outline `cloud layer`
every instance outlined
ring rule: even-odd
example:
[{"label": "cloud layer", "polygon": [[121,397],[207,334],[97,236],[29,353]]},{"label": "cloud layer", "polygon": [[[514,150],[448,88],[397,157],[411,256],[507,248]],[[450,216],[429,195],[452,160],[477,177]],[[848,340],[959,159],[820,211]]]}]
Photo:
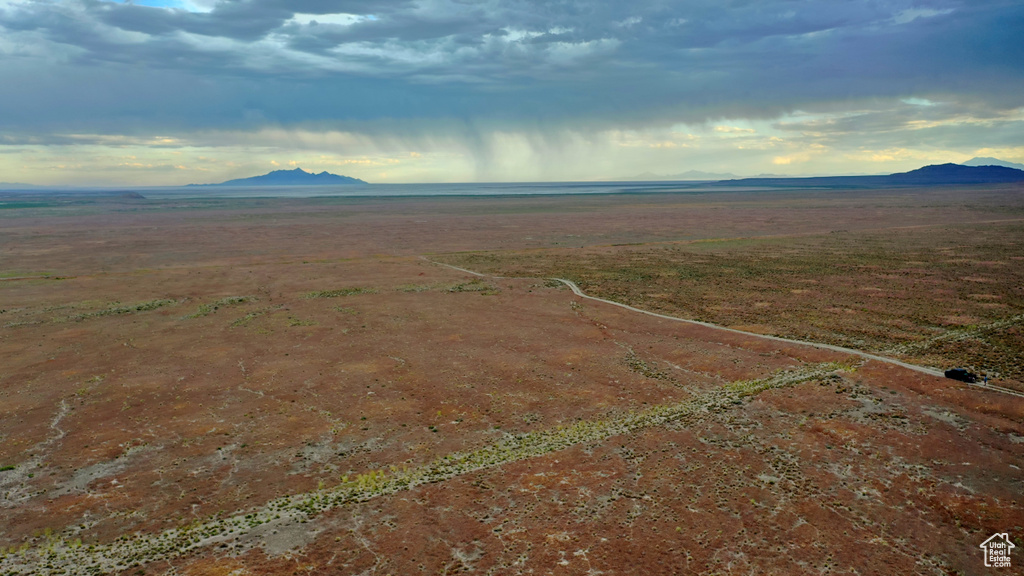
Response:
[{"label": "cloud layer", "polygon": [[[755,146],[780,148],[757,157],[762,163],[793,155],[788,165],[838,147],[844,154],[925,147],[969,154],[969,149],[1023,147],[1020,112],[1024,105],[1024,3],[1004,0],[936,1],[711,0],[628,2],[413,0],[140,0],[126,4],[94,0],[0,0],[0,111],[0,147],[25,146],[63,146],[69,154],[86,139],[121,138],[157,155],[159,136],[194,147],[216,146],[217,134],[292,134],[268,146],[287,151],[288,138],[308,141],[310,134],[350,134],[350,145],[318,151],[336,155],[434,153],[466,156],[463,178],[492,178],[494,158],[522,147],[524,163],[560,147],[575,146],[568,154],[595,154],[606,148],[622,148],[615,135],[630,132],[654,143],[684,126],[705,128],[715,145],[675,144],[677,166],[706,152],[734,151],[737,137]],[[713,126],[733,124],[742,120],[758,133],[713,131]]]}]

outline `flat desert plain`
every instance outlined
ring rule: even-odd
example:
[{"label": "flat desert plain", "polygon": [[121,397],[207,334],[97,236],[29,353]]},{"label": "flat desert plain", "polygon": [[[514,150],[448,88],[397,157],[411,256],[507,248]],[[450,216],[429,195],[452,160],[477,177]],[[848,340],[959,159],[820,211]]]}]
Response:
[{"label": "flat desert plain", "polygon": [[[1012,562],[1024,565],[1024,396],[1024,247],[1024,188],[1019,185],[895,190],[782,190],[526,197],[251,199],[25,195],[0,198],[0,574],[248,575],[267,574],[988,574],[979,545],[995,533],[1008,533],[1018,548]],[[959,365],[987,375],[997,389],[981,388],[854,353],[764,338],[761,334],[842,346],[937,371]],[[671,320],[580,297],[554,278],[572,280],[588,294],[661,314],[731,327],[739,332]]]}]

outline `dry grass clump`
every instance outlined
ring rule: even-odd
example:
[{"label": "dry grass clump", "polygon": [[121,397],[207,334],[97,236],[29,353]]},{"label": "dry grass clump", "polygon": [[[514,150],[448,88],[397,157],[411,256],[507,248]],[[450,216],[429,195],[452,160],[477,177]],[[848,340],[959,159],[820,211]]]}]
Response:
[{"label": "dry grass clump", "polygon": [[67,317],[66,320],[76,322],[101,317],[115,315],[130,314],[154,310],[168,305],[175,304],[176,300],[166,299],[158,299],[136,304],[126,305],[117,305],[101,310],[78,314]]},{"label": "dry grass clump", "polygon": [[496,294],[500,291],[497,287],[478,278],[470,281],[453,285],[444,290],[447,292],[453,293],[466,292],[476,292],[485,295],[491,295]]},{"label": "dry grass clump", "polygon": [[363,294],[373,294],[377,292],[375,289],[363,287],[352,287],[333,290],[314,291],[308,293],[304,296],[306,299],[325,298],[332,298],[349,296]]},{"label": "dry grass clump", "polygon": [[217,311],[221,308],[255,301],[256,298],[249,296],[232,296],[223,298],[211,303],[200,305],[195,313],[185,316],[184,319],[191,319],[206,316]]}]

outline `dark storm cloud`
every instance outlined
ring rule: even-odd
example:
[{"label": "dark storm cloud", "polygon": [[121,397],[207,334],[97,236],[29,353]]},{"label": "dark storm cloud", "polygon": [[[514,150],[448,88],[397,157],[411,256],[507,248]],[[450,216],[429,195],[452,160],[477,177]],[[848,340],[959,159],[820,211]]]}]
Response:
[{"label": "dark storm cloud", "polygon": [[[770,118],[795,110],[826,110],[858,103],[914,96],[952,102],[969,102],[982,115],[1024,106],[1024,41],[1024,4],[1012,1],[764,1],[618,2],[442,1],[223,0],[206,12],[87,0],[47,1],[1,1],[0,77],[18,82],[0,82],[0,108],[25,111],[0,118],[0,129],[7,132],[64,125],[99,131],[113,128],[168,131],[281,123],[335,127],[392,119],[426,122],[433,118],[455,119],[468,125],[615,127],[732,117]],[[923,112],[899,105],[884,116],[853,118],[849,130],[905,124]],[[955,113],[941,107],[928,113]]]}]

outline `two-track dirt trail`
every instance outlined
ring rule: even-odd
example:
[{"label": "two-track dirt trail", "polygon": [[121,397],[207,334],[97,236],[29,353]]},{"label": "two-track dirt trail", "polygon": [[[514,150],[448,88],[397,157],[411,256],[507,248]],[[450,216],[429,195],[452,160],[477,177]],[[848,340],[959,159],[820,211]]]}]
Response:
[{"label": "two-track dirt trail", "polygon": [[[864,358],[894,365],[932,376],[944,377],[944,373],[939,370],[909,363],[896,359],[846,347],[816,342],[793,339],[739,330],[705,322],[662,314],[638,308],[625,304],[589,295],[582,291],[576,283],[570,280],[561,278],[549,278],[567,285],[577,297],[618,307],[635,312],[663,319],[697,325],[733,333],[784,343],[802,345],[855,355]],[[971,386],[1024,398],[1024,393],[998,386],[985,383],[972,383]],[[428,262],[480,277],[503,278],[499,276],[494,276],[436,261],[423,257]]]}]

